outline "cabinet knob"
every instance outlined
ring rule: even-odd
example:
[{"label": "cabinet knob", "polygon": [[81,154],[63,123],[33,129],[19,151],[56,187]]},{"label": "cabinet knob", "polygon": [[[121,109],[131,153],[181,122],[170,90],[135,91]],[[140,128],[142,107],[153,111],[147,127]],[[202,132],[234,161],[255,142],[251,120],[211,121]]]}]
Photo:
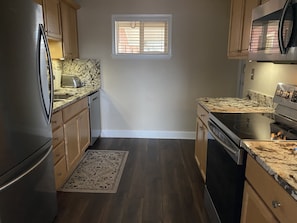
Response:
[{"label": "cabinet knob", "polygon": [[273,202],[272,200],[272,204],[273,208],[277,208],[281,206],[280,202],[275,200]]}]

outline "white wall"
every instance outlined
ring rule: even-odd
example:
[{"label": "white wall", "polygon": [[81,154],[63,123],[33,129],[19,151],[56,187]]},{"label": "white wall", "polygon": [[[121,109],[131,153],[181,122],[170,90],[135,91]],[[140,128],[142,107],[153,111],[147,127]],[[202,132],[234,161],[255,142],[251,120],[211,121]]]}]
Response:
[{"label": "white wall", "polygon": [[[243,95],[246,95],[248,89],[252,89],[252,90],[260,92],[267,95],[273,96],[275,92],[277,84],[278,82],[293,84],[297,85],[297,65],[282,64],[264,63],[251,62],[251,63],[247,62],[245,72],[244,91]],[[252,69],[256,69],[255,70],[254,80],[251,80],[251,73]]]},{"label": "white wall", "polygon": [[[81,8],[78,12],[79,48],[81,58],[93,58],[101,60],[102,92],[101,98],[102,116],[102,137],[109,137],[113,136],[122,137],[194,138],[196,105],[195,98],[206,96],[236,96],[238,62],[226,59],[229,18],[229,10],[230,4],[229,0],[139,0],[108,0],[80,0]],[[112,14],[128,14],[147,14],[152,13],[173,15],[172,58],[167,60],[141,59],[112,59],[112,41],[111,18]]]}]

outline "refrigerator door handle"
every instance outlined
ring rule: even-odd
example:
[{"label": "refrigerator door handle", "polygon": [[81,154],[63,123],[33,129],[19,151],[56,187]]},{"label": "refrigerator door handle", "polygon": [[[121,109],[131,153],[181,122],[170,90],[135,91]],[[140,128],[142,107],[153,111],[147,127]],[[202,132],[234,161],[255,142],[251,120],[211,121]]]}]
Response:
[{"label": "refrigerator door handle", "polygon": [[50,148],[42,158],[30,168],[26,171],[20,175],[16,178],[11,181],[0,187],[0,192],[2,191],[11,185],[17,182],[27,175],[40,165],[44,160],[48,157],[52,150],[52,145]]},{"label": "refrigerator door handle", "polygon": [[38,44],[39,62],[38,60],[39,66],[40,90],[46,118],[47,118],[48,123],[50,123],[52,114],[53,100],[53,72],[50,53],[49,47],[47,39],[44,28],[42,24],[39,24],[39,39]]}]

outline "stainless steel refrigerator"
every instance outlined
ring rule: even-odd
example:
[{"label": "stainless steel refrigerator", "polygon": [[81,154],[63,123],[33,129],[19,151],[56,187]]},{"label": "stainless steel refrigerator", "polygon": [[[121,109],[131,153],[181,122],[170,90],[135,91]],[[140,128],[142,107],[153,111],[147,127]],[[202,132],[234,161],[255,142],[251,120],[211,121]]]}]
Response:
[{"label": "stainless steel refrigerator", "polygon": [[51,125],[53,85],[51,63],[46,38],[43,27],[42,7],[32,0],[9,0],[1,2],[0,13],[0,27],[1,31],[0,38],[0,151],[0,223],[42,223],[53,222],[57,210],[56,191],[55,191]]}]

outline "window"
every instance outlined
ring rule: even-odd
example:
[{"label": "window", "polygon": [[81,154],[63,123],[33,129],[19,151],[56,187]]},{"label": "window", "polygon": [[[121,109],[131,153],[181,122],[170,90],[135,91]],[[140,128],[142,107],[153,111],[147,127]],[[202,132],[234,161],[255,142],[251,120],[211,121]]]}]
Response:
[{"label": "window", "polygon": [[171,57],[171,15],[156,15],[112,15],[113,33],[113,55],[120,56],[146,56]]}]

